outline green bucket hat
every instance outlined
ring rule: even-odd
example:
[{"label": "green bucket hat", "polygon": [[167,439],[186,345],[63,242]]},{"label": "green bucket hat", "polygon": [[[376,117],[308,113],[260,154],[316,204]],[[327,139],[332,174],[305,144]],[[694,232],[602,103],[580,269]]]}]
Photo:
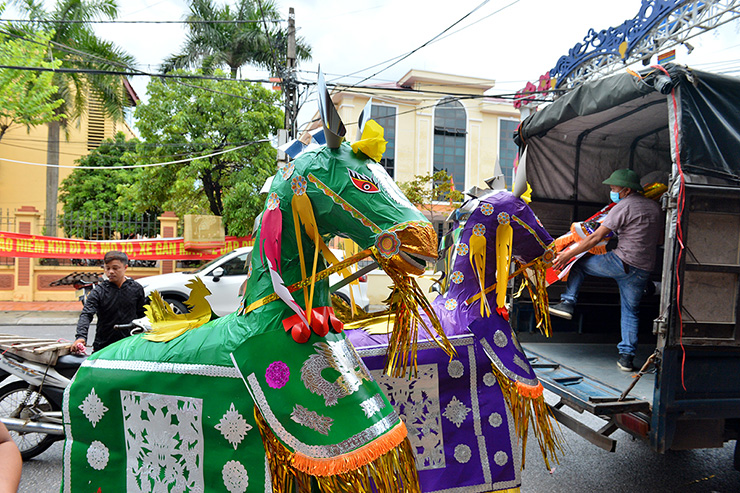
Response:
[{"label": "green bucket hat", "polygon": [[618,169],[611,174],[609,178],[601,182],[606,185],[611,185],[629,188],[639,191],[643,191],[639,176],[633,170],[627,169]]}]

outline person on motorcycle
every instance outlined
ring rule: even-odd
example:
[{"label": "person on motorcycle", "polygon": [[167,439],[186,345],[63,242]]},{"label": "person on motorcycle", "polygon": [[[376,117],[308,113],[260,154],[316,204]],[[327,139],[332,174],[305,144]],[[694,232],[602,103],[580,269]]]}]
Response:
[{"label": "person on motorcycle", "polygon": [[4,424],[0,421],[0,493],[11,492],[16,492],[21,479],[22,463],[21,456],[10,434]]},{"label": "person on motorcycle", "polygon": [[76,331],[76,339],[72,346],[72,352],[81,352],[80,348],[84,349],[87,339],[89,327],[94,315],[97,314],[97,321],[95,339],[93,345],[93,351],[97,351],[130,335],[114,329],[114,325],[130,323],[134,319],[145,317],[144,306],[146,300],[142,286],[132,279],[125,276],[128,263],[128,258],[125,253],[118,251],[108,251],[104,257],[104,271],[107,279],[96,286],[89,295],[79,318]]}]

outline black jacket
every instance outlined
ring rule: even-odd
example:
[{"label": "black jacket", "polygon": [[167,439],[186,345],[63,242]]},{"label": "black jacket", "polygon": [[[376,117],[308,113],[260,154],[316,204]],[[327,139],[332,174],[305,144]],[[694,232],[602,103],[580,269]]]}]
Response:
[{"label": "black jacket", "polygon": [[131,278],[126,278],[120,288],[113,283],[107,280],[97,285],[89,295],[79,318],[76,331],[76,339],[87,339],[89,327],[94,315],[97,314],[97,320],[93,350],[97,351],[125,337],[129,334],[113,330],[114,325],[129,323],[133,320],[145,316],[144,308],[145,300],[143,287]]}]

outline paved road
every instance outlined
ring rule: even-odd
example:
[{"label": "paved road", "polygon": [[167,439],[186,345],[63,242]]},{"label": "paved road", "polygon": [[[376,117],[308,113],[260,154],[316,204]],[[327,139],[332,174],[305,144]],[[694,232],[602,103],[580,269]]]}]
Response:
[{"label": "paved road", "polygon": [[[619,441],[616,452],[610,453],[597,448],[568,430],[563,429],[566,440],[566,454],[550,473],[545,468],[535,440],[530,438],[527,449],[527,466],[522,475],[522,493],[565,493],[598,492],[604,493],[643,492],[707,492],[730,493],[740,491],[740,472],[735,471],[732,466],[735,442],[728,442],[722,449],[714,449],[674,452],[658,455],[651,451],[647,443],[635,440],[621,430],[612,435]],[[62,461],[62,443],[57,443],[37,458],[24,464],[22,482],[19,491],[23,493],[42,493],[58,491],[61,479]],[[73,327],[55,326],[14,327],[0,326],[0,333],[19,333],[33,337],[73,338]],[[591,426],[598,427],[603,423],[592,417]]]}]

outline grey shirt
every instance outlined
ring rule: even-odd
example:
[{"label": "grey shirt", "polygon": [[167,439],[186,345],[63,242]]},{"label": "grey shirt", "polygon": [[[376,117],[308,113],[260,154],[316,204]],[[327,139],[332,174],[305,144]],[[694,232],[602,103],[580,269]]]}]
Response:
[{"label": "grey shirt", "polygon": [[642,270],[652,271],[654,266],[657,246],[662,233],[661,209],[657,202],[647,198],[638,193],[632,193],[619,201],[609,212],[602,225],[615,232],[619,239],[615,254],[625,263]]}]

